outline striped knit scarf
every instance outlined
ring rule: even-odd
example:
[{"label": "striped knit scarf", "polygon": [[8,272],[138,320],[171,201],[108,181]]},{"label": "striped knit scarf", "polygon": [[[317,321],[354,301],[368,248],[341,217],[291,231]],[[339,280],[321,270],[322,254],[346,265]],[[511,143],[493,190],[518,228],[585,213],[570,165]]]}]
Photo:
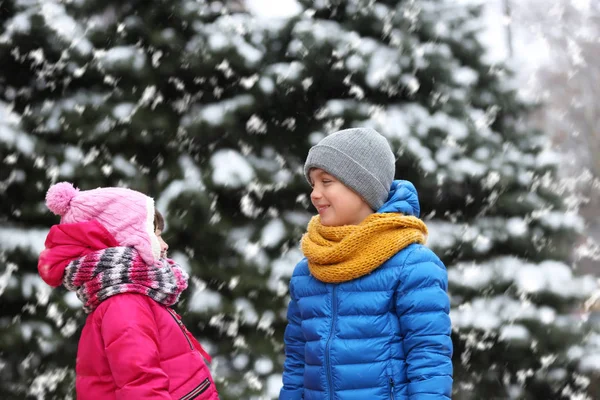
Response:
[{"label": "striped knit scarf", "polygon": [[131,247],[112,247],[91,253],[68,264],[63,277],[63,284],[67,289],[76,293],[78,298],[83,302],[83,308],[86,313],[91,313],[101,302],[114,295],[125,293],[136,293],[148,296],[159,303],[170,306],[177,302],[181,293],[187,288],[188,275],[180,266],[170,259],[161,259],[159,263],[149,266],[144,262],[137,251]]},{"label": "striped knit scarf", "polygon": [[310,272],[318,280],[329,283],[337,283],[355,279],[370,273],[401,250],[413,243],[425,243],[428,231],[426,225],[418,218],[397,213],[375,213],[368,216],[360,225],[332,226],[322,226],[319,216],[313,217],[309,223],[307,233],[303,236],[301,244],[303,253],[307,257]]}]

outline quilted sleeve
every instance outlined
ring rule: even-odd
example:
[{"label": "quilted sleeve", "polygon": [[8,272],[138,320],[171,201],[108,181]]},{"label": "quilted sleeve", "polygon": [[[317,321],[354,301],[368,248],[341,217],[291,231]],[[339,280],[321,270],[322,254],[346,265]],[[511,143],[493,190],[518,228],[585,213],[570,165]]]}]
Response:
[{"label": "quilted sleeve", "polygon": [[158,347],[158,330],[152,311],[149,306],[140,295],[130,294],[115,296],[102,318],[101,330],[105,348],[105,352],[117,390],[116,399],[171,399],[169,392],[169,378],[161,368]]},{"label": "quilted sleeve", "polygon": [[453,347],[451,339],[451,323],[449,315],[450,303],[447,291],[447,272],[445,266],[434,253],[425,247],[419,245],[410,249],[400,276],[400,282],[396,294],[396,306],[407,363],[408,393],[410,400],[437,400],[450,399],[452,390],[452,358]]},{"label": "quilted sleeve", "polygon": [[[305,341],[301,331],[301,320],[300,313],[296,301],[292,296],[288,308],[287,316],[288,322],[284,335],[285,355],[283,378],[283,386],[280,393],[279,400],[299,400],[303,398],[303,384],[304,366],[305,362],[304,355]],[[290,284],[290,293],[293,292],[292,282]]]}]

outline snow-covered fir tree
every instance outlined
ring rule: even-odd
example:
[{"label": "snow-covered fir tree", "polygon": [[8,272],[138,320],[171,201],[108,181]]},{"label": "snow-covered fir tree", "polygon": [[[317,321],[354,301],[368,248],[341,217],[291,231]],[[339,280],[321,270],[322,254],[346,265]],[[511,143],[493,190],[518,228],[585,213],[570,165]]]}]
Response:
[{"label": "snow-covered fir tree", "polygon": [[6,0],[0,8],[0,222],[0,391],[10,397],[73,398],[74,363],[79,330],[85,318],[73,293],[49,289],[36,275],[36,260],[49,226],[58,220],[44,208],[44,194],[51,183],[67,179],[83,189],[112,185],[131,187],[154,196],[168,223],[165,233],[173,257],[191,272],[190,288],[177,307],[190,329],[215,357],[214,372],[223,399],[276,398],[280,386],[288,279],[301,254],[297,245],[312,211],[301,167],[309,147],[334,129],[370,125],[388,138],[397,154],[397,178],[412,180],[419,190],[424,218],[430,229],[428,245],[448,264],[454,329],[455,399],[510,398],[531,399],[566,398],[585,391],[600,354],[599,342],[576,312],[597,285],[591,277],[575,277],[568,264],[572,235],[584,223],[568,210],[568,193],[561,193],[554,177],[559,160],[544,135],[523,123],[531,106],[520,99],[506,67],[484,63],[485,50],[476,36],[481,28],[478,10],[449,0],[397,1],[345,0],[298,1],[304,10],[295,17],[281,20],[256,19],[244,11],[242,2],[178,0],[152,2],[79,0],[66,2]]}]

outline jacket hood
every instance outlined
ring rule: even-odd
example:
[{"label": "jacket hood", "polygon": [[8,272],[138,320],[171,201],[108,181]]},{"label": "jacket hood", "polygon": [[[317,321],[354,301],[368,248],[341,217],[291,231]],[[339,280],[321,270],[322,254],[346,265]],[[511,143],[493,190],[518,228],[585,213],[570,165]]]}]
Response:
[{"label": "jacket hood", "polygon": [[416,188],[411,182],[404,180],[395,180],[392,184],[388,198],[382,207],[376,212],[381,213],[400,213],[411,216],[420,217],[420,205]]},{"label": "jacket hood", "polygon": [[68,224],[60,224],[52,226],[45,242],[45,248],[41,253],[38,260],[38,271],[43,280],[51,286],[56,287],[61,285],[66,266],[72,261],[78,258],[86,255],[94,251],[117,246],[120,244],[107,229],[97,221],[93,220],[91,221]]}]

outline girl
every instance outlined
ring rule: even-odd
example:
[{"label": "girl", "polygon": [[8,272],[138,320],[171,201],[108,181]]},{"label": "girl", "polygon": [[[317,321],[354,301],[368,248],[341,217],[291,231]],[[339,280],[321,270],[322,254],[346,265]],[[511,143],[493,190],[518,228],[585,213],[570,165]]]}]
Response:
[{"label": "girl", "polygon": [[77,294],[88,316],[80,338],[76,364],[76,390],[78,399],[181,399],[216,400],[218,396],[211,374],[204,360],[210,361],[210,357],[183,324],[179,315],[169,307],[178,301],[180,295],[187,287],[188,276],[174,261],[166,258],[167,245],[161,237],[165,222],[159,212],[155,210],[153,199],[141,193],[125,188],[101,188],[81,192],[66,181],[50,187],[46,196],[47,207],[54,213],[61,216],[61,222],[51,228],[38,262],[38,271],[45,282],[54,287],[61,285]]}]

